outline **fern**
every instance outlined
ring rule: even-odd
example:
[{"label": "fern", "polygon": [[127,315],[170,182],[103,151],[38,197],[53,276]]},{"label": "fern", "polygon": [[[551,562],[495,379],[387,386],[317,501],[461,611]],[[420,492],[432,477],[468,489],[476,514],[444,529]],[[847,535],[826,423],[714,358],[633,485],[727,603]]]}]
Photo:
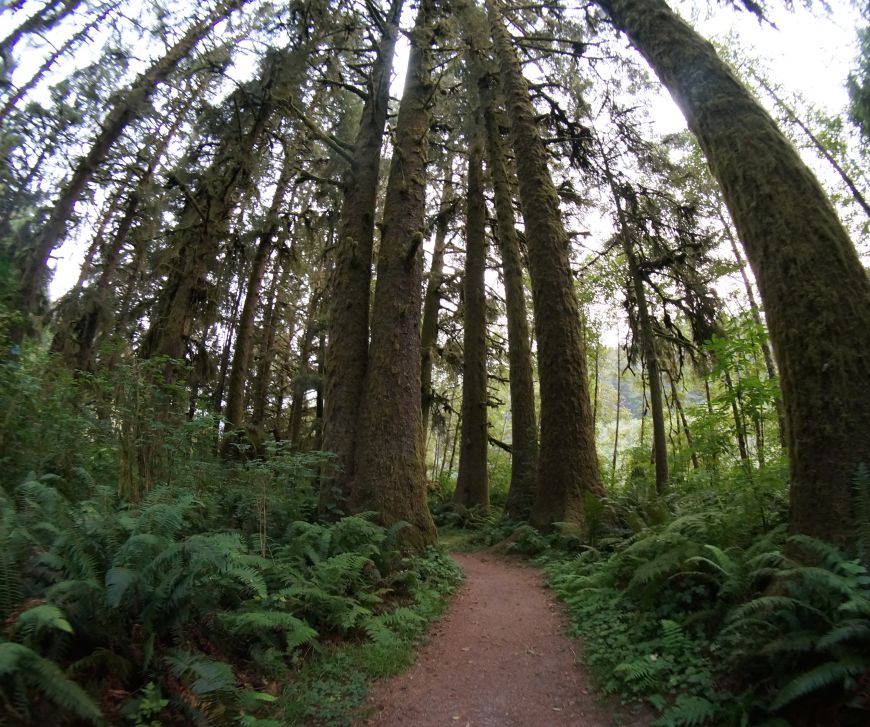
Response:
[{"label": "fern", "polygon": [[689,727],[708,724],[717,716],[717,706],[706,698],[690,695],[682,694],[677,697],[675,704],[666,710],[656,722],[656,727]]},{"label": "fern", "polygon": [[73,628],[61,610],[52,604],[39,604],[24,611],[19,615],[14,624],[13,630],[16,635],[29,644],[47,630],[58,630],[69,634],[73,634]]},{"label": "fern", "polygon": [[864,673],[868,666],[868,659],[857,657],[845,657],[835,661],[825,662],[797,676],[778,692],[771,704],[770,709],[776,711],[803,696],[816,692],[826,687],[837,684],[845,687],[850,681]]},{"label": "fern", "polygon": [[176,650],[166,658],[167,663],[171,666],[174,674],[180,678],[190,681],[190,690],[197,695],[203,695],[222,690],[233,690],[236,686],[236,678],[231,666],[224,662],[211,659],[203,655]]},{"label": "fern", "polygon": [[60,709],[92,722],[100,720],[102,716],[100,709],[90,696],[77,684],[69,679],[57,665],[22,644],[7,642],[0,642],[0,689],[6,691],[6,684],[17,681],[29,688],[35,690]]},{"label": "fern", "polygon": [[277,630],[286,632],[289,639],[297,646],[307,642],[317,637],[317,631],[303,621],[289,613],[280,611],[269,611],[258,610],[246,612],[226,614],[222,618],[232,633],[243,635],[249,635],[266,630]]},{"label": "fern", "polygon": [[855,526],[854,535],[855,544],[858,557],[866,568],[870,569],[870,472],[866,463],[860,463],[857,468],[853,480],[853,511],[852,515]]}]

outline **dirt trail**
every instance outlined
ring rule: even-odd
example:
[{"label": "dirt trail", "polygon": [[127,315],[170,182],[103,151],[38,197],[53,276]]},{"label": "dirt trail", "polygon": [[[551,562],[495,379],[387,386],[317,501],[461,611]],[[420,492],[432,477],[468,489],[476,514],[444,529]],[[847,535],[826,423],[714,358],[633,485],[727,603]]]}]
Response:
[{"label": "dirt trail", "polygon": [[465,573],[465,581],[446,616],[431,629],[429,642],[420,649],[415,665],[408,672],[376,684],[369,699],[371,715],[364,725],[422,727],[458,725],[462,727],[548,727],[567,724],[576,727],[608,727],[614,724],[644,725],[648,722],[623,718],[615,723],[613,710],[594,703],[587,677],[575,663],[575,645],[563,634],[564,616],[551,594],[544,589],[540,572],[488,553],[453,554]]}]

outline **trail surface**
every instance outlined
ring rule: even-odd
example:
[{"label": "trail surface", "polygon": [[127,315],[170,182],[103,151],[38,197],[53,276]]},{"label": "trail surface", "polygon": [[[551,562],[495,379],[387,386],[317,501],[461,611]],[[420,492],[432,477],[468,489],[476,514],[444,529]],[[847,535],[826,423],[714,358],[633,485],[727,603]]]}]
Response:
[{"label": "trail surface", "polygon": [[649,723],[636,718],[614,720],[613,711],[595,703],[587,677],[576,663],[575,646],[564,634],[561,608],[544,588],[540,572],[488,553],[454,554],[466,577],[446,616],[431,629],[429,642],[420,649],[415,665],[406,673],[376,684],[369,699],[370,715],[364,725],[422,727],[458,726],[463,727],[547,727],[570,724],[574,727],[608,727],[614,724],[644,725]]}]

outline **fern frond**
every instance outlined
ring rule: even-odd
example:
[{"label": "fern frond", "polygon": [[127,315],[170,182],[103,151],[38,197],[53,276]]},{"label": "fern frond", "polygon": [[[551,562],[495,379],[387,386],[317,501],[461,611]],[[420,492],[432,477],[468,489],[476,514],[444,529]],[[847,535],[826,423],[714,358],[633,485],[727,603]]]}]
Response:
[{"label": "fern frond", "polygon": [[789,610],[793,611],[804,605],[798,599],[786,596],[761,596],[737,607],[731,611],[728,617],[728,622],[734,622],[763,612],[767,612],[779,610]]},{"label": "fern frond", "polygon": [[44,658],[24,645],[10,642],[0,642],[0,676],[14,676],[40,693],[48,700],[56,705],[62,710],[73,714],[82,719],[96,722],[102,718],[102,714],[98,706],[82,687],[70,680],[54,662]]},{"label": "fern frond", "polygon": [[236,685],[236,678],[231,665],[225,662],[211,659],[201,654],[193,654],[177,651],[166,657],[167,662],[171,665],[174,673],[181,678],[196,677],[190,686],[191,691],[198,696],[221,690],[234,689]]},{"label": "fern frond", "polygon": [[106,588],[106,599],[110,606],[115,607],[119,606],[128,588],[139,579],[139,575],[134,571],[128,568],[116,566],[111,568],[107,571],[104,579],[104,583]]},{"label": "fern frond", "polygon": [[268,588],[262,575],[252,568],[242,566],[230,567],[225,573],[227,576],[241,583],[252,594],[261,598],[265,598],[268,592]]},{"label": "fern frond", "polygon": [[843,621],[838,624],[830,631],[818,639],[817,646],[819,650],[824,650],[841,644],[848,641],[864,641],[866,647],[870,648],[870,620],[866,619],[855,619]]},{"label": "fern frond", "polygon": [[691,695],[682,694],[677,697],[675,704],[666,710],[656,723],[668,727],[690,727],[708,724],[717,716],[716,705],[702,697]]},{"label": "fern frond", "polygon": [[14,624],[14,632],[27,641],[33,636],[50,629],[57,630],[72,634],[74,629],[61,610],[55,605],[44,603],[32,607],[26,610],[19,615]]},{"label": "fern frond", "polygon": [[787,542],[798,545],[802,549],[813,553],[820,558],[822,564],[830,568],[847,559],[844,553],[836,546],[830,543],[805,535],[797,534],[789,537]]},{"label": "fern frond", "polygon": [[814,653],[817,647],[818,637],[814,632],[806,630],[792,633],[788,633],[765,644],[760,650],[761,652],[769,655],[794,654],[800,654],[809,655]]},{"label": "fern frond", "polygon": [[848,679],[860,676],[868,666],[868,660],[852,657],[826,662],[800,675],[791,681],[777,693],[770,707],[772,711],[778,710],[797,699],[829,686],[844,682]]},{"label": "fern frond", "polygon": [[222,619],[231,631],[240,634],[253,634],[266,630],[277,630],[285,632],[288,651],[293,649],[316,638],[319,633],[308,624],[289,613],[281,611],[269,610],[271,611],[255,611],[225,614]]}]

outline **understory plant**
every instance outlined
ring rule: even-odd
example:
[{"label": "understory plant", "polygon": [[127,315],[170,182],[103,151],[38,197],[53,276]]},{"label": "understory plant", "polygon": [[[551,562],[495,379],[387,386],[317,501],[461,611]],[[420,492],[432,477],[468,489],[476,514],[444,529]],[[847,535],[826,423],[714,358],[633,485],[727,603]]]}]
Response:
[{"label": "understory plant", "polygon": [[[366,516],[346,517],[330,525],[291,520],[280,536],[269,536],[264,550],[259,530],[221,529],[224,500],[216,492],[160,487],[135,506],[125,502],[107,487],[94,487],[83,500],[70,500],[52,476],[27,480],[10,493],[0,492],[0,620],[5,625],[0,641],[0,711],[14,724],[102,722],[117,724],[254,724],[300,699],[299,693],[285,699],[281,683],[291,682],[307,662],[337,645],[366,646],[372,676],[381,673],[390,655],[409,651],[409,642],[434,614],[433,604],[457,579],[456,567],[436,550],[422,558],[404,558],[396,546],[395,531],[376,525]],[[313,708],[314,698],[305,698],[307,711]]]},{"label": "understory plant", "polygon": [[741,497],[721,498],[722,491],[736,486],[732,481],[701,496],[691,489],[668,496],[649,523],[614,531],[593,547],[542,551],[554,590],[568,604],[573,634],[583,640],[584,658],[604,691],[650,703],[659,715],[656,725],[862,725],[870,716],[870,580],[866,560],[866,469],[855,475],[856,531],[853,545],[846,549],[803,536],[787,537],[773,500],[762,499],[758,483]]}]

